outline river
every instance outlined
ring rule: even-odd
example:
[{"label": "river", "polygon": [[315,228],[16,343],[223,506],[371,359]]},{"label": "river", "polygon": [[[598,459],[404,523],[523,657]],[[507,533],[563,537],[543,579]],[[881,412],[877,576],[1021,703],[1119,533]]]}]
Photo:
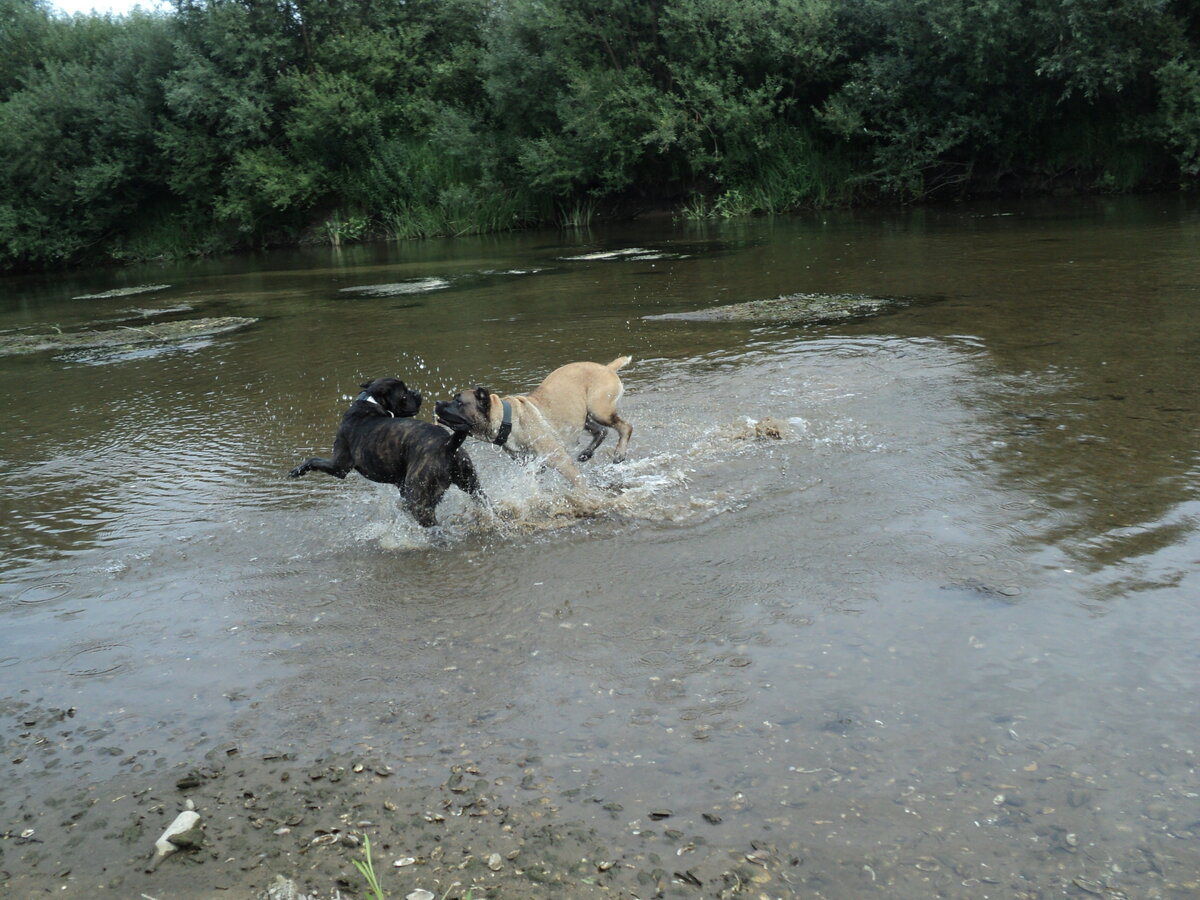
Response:
[{"label": "river", "polygon": [[[52,845],[62,797],[164,772],[223,749],[249,759],[283,751],[302,762],[370,749],[414,790],[436,790],[459,754],[488,775],[535,763],[559,818],[584,824],[609,849],[654,842],[668,896],[726,896],[702,871],[738,862],[762,872],[753,897],[1197,897],[1200,884],[1200,206],[1178,195],[824,213],[698,226],[657,221],[586,230],[316,249],[2,281],[0,335],[131,327],[191,317],[248,316],[246,328],[182,341],[1,357],[0,519],[0,886],[84,897],[104,849],[98,835]],[[479,383],[501,393],[526,392],[561,363],[629,356],[621,414],[635,429],[627,462],[611,463],[612,436],[582,470],[605,499],[593,515],[578,515],[559,476],[469,441],[493,514],[452,488],[439,508],[442,528],[426,533],[397,506],[395,490],[360,478],[285,477],[303,458],[328,454],[340,416],[365,379],[398,374],[432,401]],[[645,318],[800,292],[903,298],[888,314],[803,327]],[[212,887],[213,862],[187,870],[197,897]],[[149,880],[109,887],[113,896],[162,895]],[[396,897],[412,890],[400,869],[386,873]]]}]

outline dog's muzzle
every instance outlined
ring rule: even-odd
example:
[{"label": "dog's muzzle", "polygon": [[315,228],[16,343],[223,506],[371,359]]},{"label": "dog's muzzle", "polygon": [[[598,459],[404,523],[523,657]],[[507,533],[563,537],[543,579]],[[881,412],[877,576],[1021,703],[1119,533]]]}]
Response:
[{"label": "dog's muzzle", "polygon": [[461,408],[457,402],[447,401],[438,401],[435,405],[435,417],[438,423],[450,428],[455,431],[469,431],[471,427],[470,421],[462,415]]}]

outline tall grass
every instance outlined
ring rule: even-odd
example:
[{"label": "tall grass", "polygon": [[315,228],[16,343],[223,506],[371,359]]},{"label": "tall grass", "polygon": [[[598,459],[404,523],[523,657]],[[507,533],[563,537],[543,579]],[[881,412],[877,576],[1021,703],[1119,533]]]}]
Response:
[{"label": "tall grass", "polygon": [[755,215],[780,213],[806,206],[824,206],[846,200],[850,173],[848,165],[822,151],[805,128],[780,126],[772,129],[763,141],[748,145],[731,147],[721,177],[722,182],[731,186],[715,194],[696,194],[683,206],[681,213],[687,219],[726,219]]},{"label": "tall grass", "polygon": [[143,262],[155,260],[176,260],[225,252],[236,244],[234,236],[215,222],[211,221],[198,225],[189,224],[173,203],[151,203],[139,209],[126,232],[113,239],[105,250],[111,259],[122,262]]},{"label": "tall grass", "polygon": [[585,197],[574,201],[571,205],[559,204],[558,219],[559,225],[564,228],[586,228],[590,227],[597,211],[597,201],[591,197]]},{"label": "tall grass", "polygon": [[360,208],[368,210],[387,236],[398,239],[447,235],[461,235],[511,230],[531,223],[534,219],[526,199],[517,192],[487,183],[478,167],[466,165],[450,154],[439,152],[430,142],[392,141],[380,147],[365,171],[347,190]]},{"label": "tall grass", "polygon": [[399,239],[448,235],[455,236],[506,231],[521,227],[531,223],[524,204],[512,194],[499,193],[490,195],[466,185],[457,185],[443,192],[434,202],[396,202],[380,213],[380,220],[388,237]]},{"label": "tall grass", "polygon": [[1104,191],[1129,191],[1146,181],[1152,181],[1163,164],[1163,155],[1158,149],[1142,141],[1132,140],[1124,123],[1115,117],[1091,114],[1086,110],[1071,109],[1064,112],[1056,128],[1046,130],[1036,138],[1028,167],[1036,171],[1040,169],[1051,176],[1070,176],[1076,178],[1080,184]]}]

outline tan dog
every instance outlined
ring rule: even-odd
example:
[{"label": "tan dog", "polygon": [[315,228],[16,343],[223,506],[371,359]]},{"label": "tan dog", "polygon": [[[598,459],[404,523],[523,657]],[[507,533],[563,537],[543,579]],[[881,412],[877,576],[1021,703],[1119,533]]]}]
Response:
[{"label": "tan dog", "polygon": [[459,392],[451,401],[439,401],[435,406],[437,421],[452,428],[469,427],[472,435],[504,447],[512,453],[532,452],[541,456],[576,487],[584,488],[584,482],[566,447],[583,429],[590,433],[592,442],[576,457],[579,462],[588,461],[607,434],[606,428],[616,429],[619,437],[613,460],[618,462],[624,459],[633,428],[618,416],[616,406],[625,389],[616,371],[632,360],[624,355],[605,366],[591,362],[570,363],[555,370],[534,390],[524,395],[502,397],[481,386]]}]

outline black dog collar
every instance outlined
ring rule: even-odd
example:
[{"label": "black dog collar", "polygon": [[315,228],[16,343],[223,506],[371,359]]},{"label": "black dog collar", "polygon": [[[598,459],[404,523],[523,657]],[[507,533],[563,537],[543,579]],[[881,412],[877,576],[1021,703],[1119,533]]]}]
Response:
[{"label": "black dog collar", "polygon": [[502,401],[502,422],[495,439],[491,442],[499,446],[503,446],[506,442],[512,430],[512,410],[509,401]]},{"label": "black dog collar", "polygon": [[394,417],[394,413],[384,408],[381,403],[367,392],[363,391],[356,397],[356,401],[365,401],[376,405],[390,416]]}]

